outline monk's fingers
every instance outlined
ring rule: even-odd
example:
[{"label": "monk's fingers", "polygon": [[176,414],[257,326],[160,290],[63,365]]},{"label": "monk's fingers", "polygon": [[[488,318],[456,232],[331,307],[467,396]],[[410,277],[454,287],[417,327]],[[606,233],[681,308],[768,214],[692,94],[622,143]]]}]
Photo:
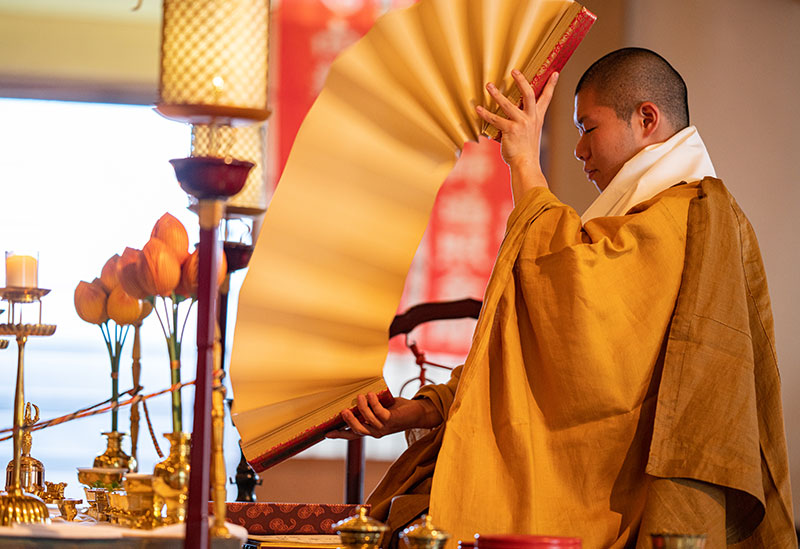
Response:
[{"label": "monk's fingers", "polygon": [[329,431],[325,436],[326,438],[335,439],[341,439],[354,440],[363,436],[348,429],[339,429],[337,430]]},{"label": "monk's fingers", "polygon": [[511,123],[509,120],[491,112],[482,106],[477,106],[476,109],[477,114],[485,121],[493,126],[501,132],[505,133],[509,130]]},{"label": "monk's fingers", "polygon": [[517,87],[520,92],[523,103],[523,110],[528,113],[532,112],[536,105],[535,93],[530,83],[524,75],[520,71],[515,69],[516,70],[512,70],[512,77],[515,81]]},{"label": "monk's fingers", "polygon": [[538,109],[540,116],[544,116],[544,115],[548,108],[553,96],[555,87],[559,77],[559,73],[554,72],[549,78],[536,104],[536,108]]},{"label": "monk's fingers", "polygon": [[391,412],[383,406],[376,393],[369,393],[367,396],[367,400],[373,413],[383,427],[389,420],[391,416]]},{"label": "monk's fingers", "polygon": [[344,410],[342,413],[342,417],[345,422],[351,431],[357,435],[364,436],[372,435],[370,431],[350,410]]},{"label": "monk's fingers", "polygon": [[367,398],[363,395],[358,395],[357,400],[358,404],[357,407],[363,419],[362,423],[375,428],[379,429],[383,427],[383,423],[374,413]]},{"label": "monk's fingers", "polygon": [[509,119],[514,120],[521,118],[522,112],[517,105],[513,103],[505,96],[504,96],[494,84],[490,82],[486,86],[487,90],[491,96],[498,104]]}]

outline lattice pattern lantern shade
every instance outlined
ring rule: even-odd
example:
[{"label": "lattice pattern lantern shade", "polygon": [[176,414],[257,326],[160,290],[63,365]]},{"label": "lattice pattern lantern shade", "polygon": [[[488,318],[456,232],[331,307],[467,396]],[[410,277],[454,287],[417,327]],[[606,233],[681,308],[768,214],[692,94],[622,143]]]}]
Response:
[{"label": "lattice pattern lantern shade", "polygon": [[161,65],[158,111],[165,117],[185,122],[225,124],[243,121],[262,121],[268,117],[267,102],[267,69],[269,0],[163,0],[163,15]]},{"label": "lattice pattern lantern shade", "polygon": [[250,172],[243,189],[227,201],[226,206],[227,215],[258,216],[266,211],[269,197],[267,187],[266,168],[266,123],[240,127],[200,125],[192,126],[192,156],[222,156],[252,162],[254,165]]}]

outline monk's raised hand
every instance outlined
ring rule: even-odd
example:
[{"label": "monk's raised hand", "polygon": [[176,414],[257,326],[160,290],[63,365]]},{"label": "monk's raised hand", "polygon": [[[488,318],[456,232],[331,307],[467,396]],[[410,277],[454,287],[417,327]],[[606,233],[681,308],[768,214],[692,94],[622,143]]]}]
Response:
[{"label": "monk's raised hand", "polygon": [[546,84],[538,101],[536,100],[534,90],[523,74],[517,70],[512,70],[512,77],[521,94],[523,105],[521,109],[500,92],[493,83],[487,84],[487,89],[492,98],[497,102],[506,117],[495,114],[480,105],[476,109],[479,116],[502,132],[501,146],[503,159],[510,166],[519,165],[540,167],[539,159],[542,128],[545,114],[550,104],[559,73],[553,73]]}]

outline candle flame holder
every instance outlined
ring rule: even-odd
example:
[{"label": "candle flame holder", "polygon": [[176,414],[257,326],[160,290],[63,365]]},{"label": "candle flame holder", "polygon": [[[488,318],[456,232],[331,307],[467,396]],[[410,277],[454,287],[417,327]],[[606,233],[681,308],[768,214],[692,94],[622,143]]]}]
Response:
[{"label": "candle flame holder", "polygon": [[[24,349],[29,336],[51,336],[55,331],[57,326],[42,324],[41,298],[51,290],[36,288],[0,288],[0,297],[11,304],[8,317],[9,323],[0,324],[0,335],[15,336],[18,348],[18,357],[13,421],[13,468],[6,494],[0,496],[0,526],[9,526],[15,524],[40,523],[50,523],[49,512],[45,503],[39,497],[23,492],[20,480],[23,432],[28,428],[23,424],[24,402]],[[18,323],[13,323],[16,318],[16,305],[30,303],[39,303],[39,321],[35,324],[23,324],[21,310]]]}]

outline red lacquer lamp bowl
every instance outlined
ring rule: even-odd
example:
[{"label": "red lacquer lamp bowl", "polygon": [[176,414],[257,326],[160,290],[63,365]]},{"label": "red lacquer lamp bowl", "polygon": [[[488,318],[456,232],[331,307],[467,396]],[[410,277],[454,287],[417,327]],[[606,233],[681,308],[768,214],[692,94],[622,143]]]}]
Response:
[{"label": "red lacquer lamp bowl", "polygon": [[254,164],[250,162],[227,158],[199,156],[171,160],[178,182],[183,190],[199,199],[217,199],[233,196],[241,191],[250,171]]}]

